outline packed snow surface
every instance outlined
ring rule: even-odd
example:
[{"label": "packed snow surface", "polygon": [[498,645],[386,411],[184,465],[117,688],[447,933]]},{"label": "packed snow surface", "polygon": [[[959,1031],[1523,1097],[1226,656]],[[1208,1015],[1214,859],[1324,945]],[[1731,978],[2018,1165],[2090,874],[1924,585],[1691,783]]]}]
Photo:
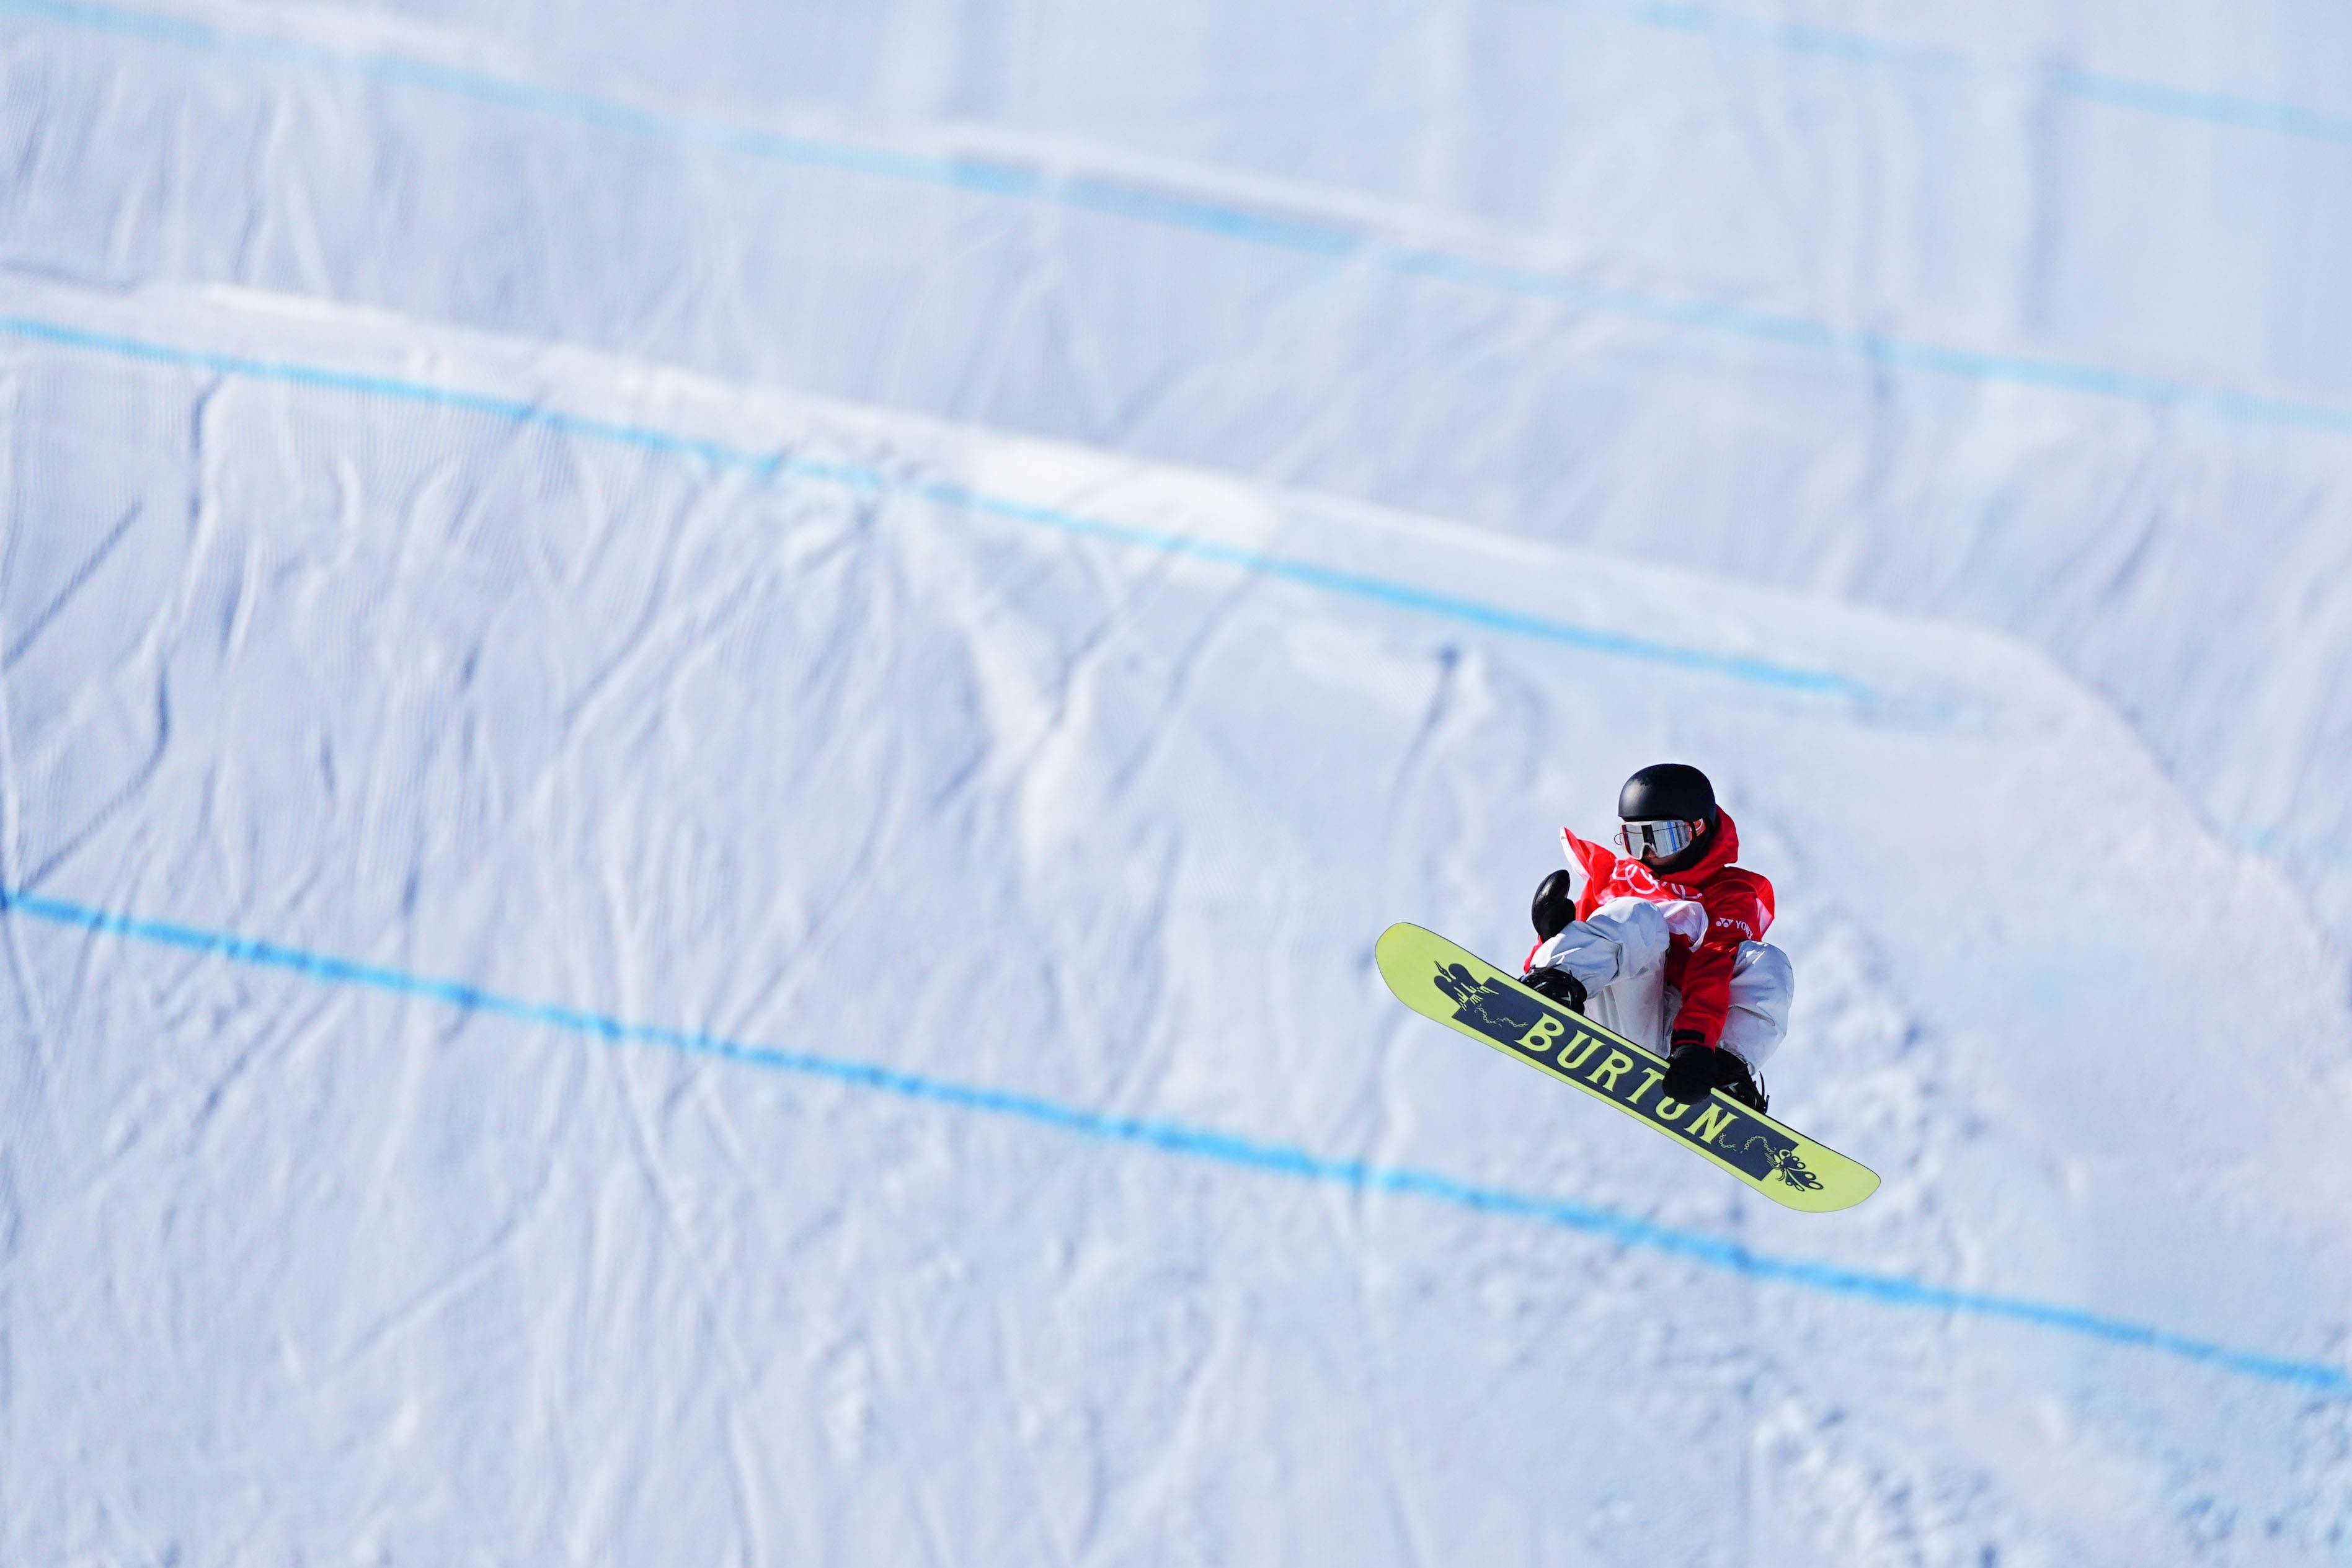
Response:
[{"label": "packed snow surface", "polygon": [[[1675,6],[1557,0],[1435,4],[175,5],[0,2],[0,1563],[2352,1564],[2352,22],[2322,6]],[[1560,826],[1603,827],[1624,773],[1666,757],[1708,768],[1779,897],[1800,993],[1773,1109],[1885,1178],[1860,1209],[1803,1217],[1393,1002],[1370,965],[1379,930],[1409,918],[1510,962]]]}]

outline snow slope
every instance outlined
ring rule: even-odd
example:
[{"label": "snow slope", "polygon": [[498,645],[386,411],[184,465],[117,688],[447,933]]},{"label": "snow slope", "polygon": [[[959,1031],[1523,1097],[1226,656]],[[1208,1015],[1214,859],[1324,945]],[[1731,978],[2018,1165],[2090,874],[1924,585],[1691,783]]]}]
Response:
[{"label": "snow slope", "polygon": [[[1494,0],[1420,8],[1030,6],[110,6],[0,0],[0,1563],[2352,1563],[2352,1074],[2344,975],[2347,599],[2343,23],[2313,8],[1759,12]],[[1509,957],[1560,822],[1600,822],[1624,772],[1666,755],[1710,768],[1780,898],[1801,991],[1775,1109],[1885,1176],[1869,1205],[1829,1221],[1786,1213],[1393,1004],[1370,964],[1379,929],[1409,917]]]},{"label": "snow slope", "polygon": [[222,281],[315,295],[1092,444],[2009,631],[2047,653],[2123,712],[2217,829],[2282,862],[2340,940],[2352,933],[2352,810],[2333,782],[2352,768],[2351,306],[2342,287],[2352,208],[2352,24],[2327,5],[1834,8],[1469,0],[1407,5],[861,4],[806,6],[196,5],[142,10],[50,0],[5,0],[0,257],[89,281]]},{"label": "snow slope", "polygon": [[[17,283],[9,324],[8,1018],[7,1559],[665,1561],[2333,1562],[2347,1537],[2346,1167],[2322,1127],[2352,1102],[2341,1060],[2302,1051],[2249,1069],[2241,1033],[2341,1039],[2334,963],[2312,939],[2250,939],[2293,895],[2271,866],[2213,841],[2122,726],[2042,662],[2000,641],[1041,444],[725,385],[574,350],[282,300]],[[1715,764],[1788,908],[1803,1031],[1774,1077],[1789,1117],[1883,1171],[1885,1193],[1832,1224],[1780,1210],[1395,1007],[1370,968],[1370,937],[1406,914],[1507,953],[1560,815],[1595,816],[1629,765],[1658,753]],[[2210,1352],[1922,1302],[1945,1288],[2210,1342]],[[1290,1166],[1265,1148],[1443,1176],[1461,1189],[1436,1199]],[[2086,819],[2032,808],[2087,771],[2120,802]],[[1566,1201],[1517,1214],[1484,1191]]]}]

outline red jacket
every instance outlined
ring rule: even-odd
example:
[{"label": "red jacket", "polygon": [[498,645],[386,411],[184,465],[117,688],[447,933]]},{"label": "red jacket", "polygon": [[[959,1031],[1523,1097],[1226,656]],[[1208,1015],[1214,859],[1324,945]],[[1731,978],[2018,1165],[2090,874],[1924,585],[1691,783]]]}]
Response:
[{"label": "red jacket", "polygon": [[1735,825],[1728,814],[1721,812],[1698,862],[1666,877],[1564,828],[1560,837],[1572,867],[1584,873],[1576,905],[1577,918],[1587,918],[1610,900],[1627,896],[1661,905],[1673,936],[1664,978],[1681,994],[1680,1009],[1669,1031],[1697,1030],[1710,1048],[1717,1044],[1728,1009],[1729,979],[1741,941],[1761,940],[1775,916],[1775,893],[1767,878],[1732,863],[1739,849]]}]

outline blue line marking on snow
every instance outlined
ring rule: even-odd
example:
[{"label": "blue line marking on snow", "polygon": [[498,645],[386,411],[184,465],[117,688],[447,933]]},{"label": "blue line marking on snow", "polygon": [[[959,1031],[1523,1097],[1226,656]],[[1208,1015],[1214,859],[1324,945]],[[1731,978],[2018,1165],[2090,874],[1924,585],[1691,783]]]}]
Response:
[{"label": "blue line marking on snow", "polygon": [[[849,145],[783,137],[684,115],[645,110],[614,100],[384,53],[359,53],[82,0],[0,0],[0,12],[89,31],[107,32],[192,48],[351,72],[394,83],[454,92],[531,111],[560,113],[633,131],[721,143],[743,140],[739,150],[757,153],[768,147],[793,158],[821,162],[842,158],[849,166],[920,164],[927,162]],[[1993,69],[1957,49],[1660,0],[1529,0],[1533,4],[1686,36],[1714,37],[1792,54],[1856,64],[1966,77],[1990,75]],[[2134,78],[2060,63],[2041,73],[2045,86],[2062,96],[2158,117],[2352,146],[2352,114]]]},{"label": "blue line marking on snow", "polygon": [[339,72],[389,85],[428,90],[650,140],[711,148],[766,161],[930,185],[990,196],[1045,202],[1327,257],[1344,256],[1362,247],[1364,236],[1350,227],[1094,177],[1061,179],[1024,164],[977,158],[929,155],[765,130],[382,52],[354,52],[72,0],[0,0],[0,14],[16,14],[59,25],[278,64]]},{"label": "blue line marking on snow", "polygon": [[2319,111],[2287,103],[2266,101],[2123,78],[2069,66],[2053,68],[2048,79],[2057,91],[2080,99],[2150,114],[2352,146],[2352,115]]},{"label": "blue line marking on snow", "polygon": [[2128,1348],[2144,1350],[2332,1396],[2352,1396],[2352,1375],[2334,1364],[2232,1346],[2070,1306],[1951,1287],[1817,1260],[1772,1255],[1706,1232],[1670,1227],[1596,1205],[1473,1183],[1430,1169],[1374,1165],[1171,1120],[1115,1114],[1025,1093],[894,1069],[879,1063],[764,1045],[507,996],[476,986],[227,933],[120,914],[0,886],[0,913],[296,974],[321,983],[417,998],[465,1010],[591,1037],[609,1043],[646,1045],[1047,1126],[1070,1134],[1364,1191],[1417,1197],[1477,1211],[1556,1226],[1753,1278],[1900,1307],[2014,1322]]},{"label": "blue line marking on snow", "polygon": [[[1992,76],[1996,69],[1952,47],[1912,43],[1807,24],[1792,23],[1658,0],[1528,0],[1549,8],[1603,16],[1633,25],[1855,64],[1959,77]],[[2100,106],[2200,124],[2352,146],[2352,114],[2323,111],[2291,104],[2126,78],[2062,63],[2033,70],[2037,82],[2052,93]]]},{"label": "blue line marking on snow", "polygon": [[[2205,414],[2232,422],[2352,434],[2352,409],[2182,382],[2090,363],[1969,350],[1712,300],[1654,296],[1453,253],[1395,246],[1348,221],[1292,215],[1098,176],[1064,177],[1013,162],[911,153],[761,130],[394,55],[347,51],[73,0],[0,0],[0,13],[223,54],[343,73],[391,85],[446,94],[651,140],[709,147],[759,159],[1100,213],[1330,260],[1359,258],[1392,272],[1650,322],[1856,359],[1874,365],[1983,383],[2016,385]],[[2063,68],[2044,78],[2054,91],[2112,107],[2352,143],[2352,119]],[[1582,6],[1649,26],[1727,36],[1846,60],[1972,68],[1961,57],[1801,25],[1748,21],[1693,5],[1636,3]]]},{"label": "blue line marking on snow", "polygon": [[1399,250],[1387,255],[1393,270],[1470,287],[1549,298],[1578,308],[1664,325],[1688,328],[1962,380],[2065,392],[2157,408],[2198,412],[2235,423],[2352,434],[2352,410],[2158,378],[2092,363],[1962,349],[1720,301],[1655,297],[1438,251]]},{"label": "blue line marking on snow", "polygon": [[147,363],[481,414],[570,436],[626,445],[771,479],[829,484],[868,497],[898,496],[1066,535],[1208,562],[1327,592],[1601,654],[1638,660],[1811,696],[1870,704],[1879,694],[1864,682],[1836,673],[1638,637],[1271,552],[1167,531],[1134,527],[938,481],[896,476],[870,467],[751,450],[644,424],[595,419],[520,400],[383,375],[353,372],[299,362],[193,350],[35,319],[0,316],[0,333],[54,347],[104,353]]}]

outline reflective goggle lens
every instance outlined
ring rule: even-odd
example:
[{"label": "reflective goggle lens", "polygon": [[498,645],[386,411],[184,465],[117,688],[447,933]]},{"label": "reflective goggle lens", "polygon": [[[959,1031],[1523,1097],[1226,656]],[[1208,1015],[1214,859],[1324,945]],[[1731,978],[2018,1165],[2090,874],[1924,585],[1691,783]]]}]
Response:
[{"label": "reflective goggle lens", "polygon": [[1679,854],[1695,841],[1696,823],[1678,821],[1641,821],[1622,822],[1615,836],[1615,841],[1625,855],[1638,859],[1649,854],[1666,859]]}]

